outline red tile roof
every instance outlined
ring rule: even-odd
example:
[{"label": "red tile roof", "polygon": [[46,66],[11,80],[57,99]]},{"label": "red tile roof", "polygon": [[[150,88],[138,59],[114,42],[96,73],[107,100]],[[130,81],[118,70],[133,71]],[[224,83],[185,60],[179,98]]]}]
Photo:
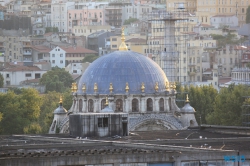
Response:
[{"label": "red tile roof", "polygon": [[48,47],[39,45],[37,46],[32,46],[32,50],[33,49],[39,52],[44,53],[49,53],[52,49]]},{"label": "red tile roof", "polygon": [[2,70],[5,71],[13,72],[20,71],[41,71],[41,69],[36,66],[15,66],[8,68]]},{"label": "red tile roof", "polygon": [[51,32],[47,32],[49,33],[45,33],[44,36],[50,36],[54,33]]},{"label": "red tile roof", "polygon": [[59,47],[62,49],[67,53],[91,53],[95,54],[98,52],[91,50],[81,47],[76,47],[70,46],[68,47]]}]

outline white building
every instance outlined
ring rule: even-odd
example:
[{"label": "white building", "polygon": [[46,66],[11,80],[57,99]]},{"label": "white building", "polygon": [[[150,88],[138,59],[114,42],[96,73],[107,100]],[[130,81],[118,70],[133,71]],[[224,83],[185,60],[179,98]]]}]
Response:
[{"label": "white building", "polygon": [[12,66],[8,68],[4,69],[1,71],[0,72],[3,75],[4,79],[4,86],[17,86],[21,85],[23,81],[31,80],[36,79],[37,79],[41,78],[43,74],[47,72],[48,71],[42,70],[36,66],[23,66],[15,65],[17,66]]},{"label": "white building", "polygon": [[137,4],[139,5],[135,5],[123,6],[122,9],[122,22],[123,22],[128,19],[131,18],[136,18],[140,20],[143,20],[141,19],[146,18],[147,14],[152,12],[152,6]]},{"label": "white building", "polygon": [[216,16],[212,16],[210,19],[210,21],[211,25],[215,27],[216,28],[222,28],[223,26],[236,27],[238,26],[238,17],[234,15],[214,15]]},{"label": "white building", "polygon": [[66,51],[65,51],[59,47],[57,47],[53,49],[50,52],[50,57],[51,67],[56,67],[56,66],[60,68],[64,68],[65,67],[65,63]]},{"label": "white building", "polygon": [[68,32],[67,19],[67,10],[76,8],[75,7],[75,2],[64,2],[66,3],[59,1],[61,2],[56,2],[51,4],[51,26],[54,27],[58,27],[59,32]]}]

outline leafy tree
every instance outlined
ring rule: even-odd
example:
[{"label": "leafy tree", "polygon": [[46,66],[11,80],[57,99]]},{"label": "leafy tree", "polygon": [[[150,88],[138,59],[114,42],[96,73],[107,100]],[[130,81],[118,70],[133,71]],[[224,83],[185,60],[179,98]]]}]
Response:
[{"label": "leafy tree", "polygon": [[44,133],[48,133],[50,125],[51,125],[53,118],[54,115],[53,114],[54,110],[59,106],[58,102],[61,94],[63,97],[63,107],[67,110],[69,110],[72,104],[72,98],[70,89],[69,89],[62,94],[55,92],[48,92],[48,93],[43,95],[42,100],[43,102],[40,109],[41,109],[41,114],[39,118],[39,122],[40,126],[43,126],[41,132]]},{"label": "leafy tree", "polygon": [[138,21],[138,19],[136,18],[130,18],[126,20],[125,20],[123,24],[124,25],[129,25],[131,23]]},{"label": "leafy tree", "polygon": [[245,100],[243,96],[247,96],[250,92],[249,88],[247,86],[243,85],[235,85],[233,84],[226,88],[221,89],[219,93],[215,99],[214,110],[214,111],[208,114],[206,118],[208,124],[220,125],[224,125],[237,126],[241,125],[242,117],[241,119],[242,106]]},{"label": "leafy tree", "polygon": [[4,78],[2,74],[0,74],[0,88],[2,88],[4,84]]},{"label": "leafy tree", "polygon": [[45,33],[54,32],[59,32],[58,27],[46,27]]},{"label": "leafy tree", "polygon": [[250,6],[248,6],[246,13],[246,22],[247,24],[250,23]]},{"label": "leafy tree", "polygon": [[84,59],[83,58],[82,63],[86,63],[87,62],[91,63],[99,57],[98,55],[92,54],[88,54],[90,55],[86,55]]},{"label": "leafy tree", "polygon": [[228,33],[227,35],[223,36],[224,35],[215,34],[211,34],[212,38],[215,40],[217,40],[218,44],[219,47],[223,47],[228,44],[237,44],[241,43],[245,40],[244,38],[240,39],[237,39],[237,36],[234,34],[232,34]]},{"label": "leafy tree", "polygon": [[0,123],[1,129],[0,127],[0,132],[4,134],[19,134],[28,133],[30,132],[35,133],[39,132],[39,126],[36,127],[36,128],[31,125],[35,123],[38,118],[40,114],[40,109],[41,101],[40,96],[36,90],[34,89],[23,89],[21,90],[21,94],[17,95],[12,91],[9,91],[5,94],[0,94],[0,111],[3,116],[2,115],[2,120]]},{"label": "leafy tree", "polygon": [[41,79],[40,78],[40,83],[46,87],[46,92],[51,91],[61,92],[65,91],[65,89],[70,87],[73,81],[73,79],[71,75],[66,71],[63,69],[56,67],[54,67],[54,68],[43,75]]}]

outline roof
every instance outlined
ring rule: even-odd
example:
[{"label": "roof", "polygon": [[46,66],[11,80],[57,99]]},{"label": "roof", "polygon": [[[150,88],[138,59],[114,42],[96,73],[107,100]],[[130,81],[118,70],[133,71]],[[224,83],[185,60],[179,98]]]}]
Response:
[{"label": "roof", "polygon": [[[85,84],[86,86],[86,94],[94,94],[94,83],[96,83],[98,87],[98,94],[110,94],[109,89],[111,82],[114,88],[113,91],[114,94],[126,94],[125,87],[128,86],[129,88],[129,94],[141,94],[141,84],[144,83],[145,89],[145,94],[155,94],[155,84],[158,83],[158,93],[165,92],[165,85],[168,80],[164,72],[159,65],[149,58],[141,54],[131,51],[116,51],[109,54],[104,55],[95,60],[85,71],[82,76],[78,84],[78,93],[82,93],[82,85]],[[128,83],[128,85],[125,84]]]},{"label": "roof", "polygon": [[75,47],[71,46],[69,47],[59,47],[62,49],[67,53],[91,53],[95,54],[98,52],[91,50],[81,47]]},{"label": "roof", "polygon": [[32,50],[33,49],[41,53],[49,53],[52,49],[48,47],[40,45],[36,45],[38,46],[32,46]]},{"label": "roof", "polygon": [[200,24],[195,26],[196,27],[214,27],[208,24]]},{"label": "roof", "polygon": [[132,38],[127,40],[124,42],[138,43],[142,43],[146,44],[146,40],[141,38]]},{"label": "roof", "polygon": [[48,33],[46,33],[42,36],[50,36],[54,33],[50,32]]},{"label": "roof", "polygon": [[41,71],[41,69],[36,66],[14,66],[12,67],[11,67],[3,69],[3,71],[13,72],[22,71]]}]

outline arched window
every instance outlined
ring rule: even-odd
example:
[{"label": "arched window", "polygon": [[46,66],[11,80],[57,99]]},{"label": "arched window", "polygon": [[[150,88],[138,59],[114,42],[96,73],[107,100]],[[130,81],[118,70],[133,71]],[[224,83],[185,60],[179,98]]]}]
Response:
[{"label": "arched window", "polygon": [[94,110],[94,103],[92,99],[89,99],[88,102],[88,112],[93,112]]},{"label": "arched window", "polygon": [[153,111],[153,102],[151,98],[148,98],[147,101],[147,111]]},{"label": "arched window", "polygon": [[82,112],[82,108],[83,104],[82,103],[82,99],[80,99],[79,102],[79,112]]},{"label": "arched window", "polygon": [[123,103],[121,99],[117,99],[116,102],[116,110],[114,111],[119,112],[123,112]]},{"label": "arched window", "polygon": [[105,108],[105,105],[106,101],[107,100],[103,99],[101,101],[101,110]]},{"label": "arched window", "polygon": [[164,99],[162,97],[159,101],[159,111],[164,111]]},{"label": "arched window", "polygon": [[133,99],[132,102],[132,112],[138,112],[139,110],[138,99]]},{"label": "arched window", "polygon": [[168,101],[169,105],[169,110],[172,110],[171,105],[171,99],[170,97]]}]

